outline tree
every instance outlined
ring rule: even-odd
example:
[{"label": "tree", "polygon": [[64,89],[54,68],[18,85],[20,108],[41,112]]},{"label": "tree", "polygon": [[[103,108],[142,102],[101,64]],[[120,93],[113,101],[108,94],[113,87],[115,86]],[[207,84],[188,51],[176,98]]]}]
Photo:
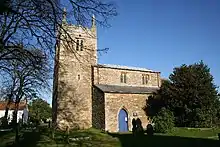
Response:
[{"label": "tree", "polygon": [[157,115],[153,117],[153,123],[155,123],[155,124],[154,128],[155,132],[161,133],[165,133],[171,131],[173,129],[174,125],[174,118],[173,113],[169,110],[163,107],[162,107],[160,111],[156,114]]},{"label": "tree", "polygon": [[144,111],[145,111],[147,116],[151,119],[153,119],[153,117],[157,115],[163,107],[166,108],[168,104],[167,103],[169,98],[170,101],[170,97],[169,96],[171,88],[170,87],[171,84],[169,80],[162,80],[161,83],[162,83],[160,89],[156,92],[152,94],[154,95],[149,96],[146,102],[146,106],[144,107]]},{"label": "tree", "polygon": [[52,117],[52,107],[51,109],[50,104],[46,103],[48,102],[42,99],[38,98],[39,99],[34,99],[29,107],[29,111],[31,118],[35,119],[36,120],[44,120],[48,119]]},{"label": "tree", "polygon": [[[51,79],[51,71],[48,64],[48,60],[46,56],[40,51],[42,50],[35,49],[31,49],[32,54],[33,52],[33,57],[32,59],[28,58],[22,54],[17,54],[9,56],[12,58],[17,58],[18,55],[22,60],[22,62],[15,59],[12,59],[7,62],[4,63],[4,68],[0,71],[3,76],[4,74],[3,84],[1,85],[5,90],[5,97],[11,99],[11,100],[16,102],[20,102],[21,99],[25,97],[26,99],[31,98],[37,94],[40,94],[45,88],[49,88],[48,80]],[[25,49],[24,48],[22,52],[29,52]]]},{"label": "tree", "polygon": [[[51,73],[48,64],[46,56],[43,54],[41,50],[36,49],[29,49],[28,52],[31,50],[33,54],[33,56],[29,56],[29,57],[30,58],[26,58],[26,53],[24,54],[12,54],[10,55],[11,59],[7,62],[4,62],[4,66],[0,72],[4,75],[3,84],[1,85],[5,91],[5,96],[8,100],[8,104],[9,106],[10,102],[15,102],[15,116],[14,120],[16,121],[19,104],[22,99],[29,100],[39,95],[47,89],[49,88],[48,80],[51,78],[50,73]],[[16,141],[18,140],[18,136],[17,125],[16,126]],[[5,118],[7,118],[8,108],[8,106],[6,109]],[[26,52],[26,48],[23,48],[22,52]],[[17,56],[22,60],[16,60]],[[17,122],[13,123],[16,124]]]},{"label": "tree", "polygon": [[[83,28],[84,28],[90,24],[92,20],[92,15],[96,15],[95,21],[99,24],[103,26],[108,26],[107,20],[113,16],[117,15],[114,4],[110,2],[99,0],[66,0],[62,1],[56,0],[3,0],[1,6],[2,8],[0,14],[0,60],[10,60],[9,55],[15,52],[21,52],[19,44],[23,44],[25,48],[38,48],[48,54],[52,53],[53,56],[55,48],[57,41],[57,35],[61,33],[68,37],[68,42],[66,37],[61,39],[67,41],[69,45],[75,43],[75,39],[71,35],[66,29],[63,24],[63,20],[67,18],[69,22],[77,24]],[[28,53],[31,55],[33,54],[30,52]],[[63,9],[65,6],[67,9]]]},{"label": "tree", "polygon": [[9,7],[10,9],[9,4],[10,6],[10,0],[1,0],[0,3],[0,12],[1,16],[4,12],[6,12],[10,11]]},{"label": "tree", "polygon": [[[7,64],[10,64],[11,60],[18,60],[18,64],[24,64],[25,66],[26,59],[31,60],[35,63],[38,58],[35,53],[32,49],[39,49],[47,57],[52,69],[53,62],[54,60],[50,57],[54,58],[55,53],[55,49],[59,41],[63,41],[67,43],[63,48],[70,50],[75,55],[75,51],[71,46],[75,43],[75,39],[67,29],[65,25],[67,22],[74,23],[80,26],[84,29],[93,21],[94,21],[103,26],[108,26],[107,20],[118,13],[116,13],[115,5],[111,2],[99,0],[66,0],[62,1],[56,0],[3,0],[0,4],[0,71],[7,69]],[[89,50],[92,48],[84,46],[84,50]],[[61,34],[67,37],[59,37]],[[96,15],[96,18],[91,16]],[[62,9],[66,7],[68,9]]]},{"label": "tree", "polygon": [[[75,54],[71,44],[75,44],[75,40],[67,30],[64,24],[67,23],[67,18],[69,22],[77,24],[83,28],[84,28],[90,24],[92,20],[103,26],[108,26],[107,20],[113,16],[117,15],[114,3],[109,2],[100,0],[66,0],[62,1],[56,0],[2,0],[0,4],[0,72],[7,70],[9,64],[11,64],[11,60],[18,60],[18,64],[24,64],[20,66],[25,66],[26,59],[33,60],[33,64],[38,58],[35,53],[32,49],[37,48],[41,50],[45,55],[49,59],[50,55],[54,56],[55,48],[58,42],[62,40],[69,44],[63,47],[71,50]],[[7,88],[2,91],[7,91],[9,102],[11,98],[12,94],[9,94],[11,90]],[[61,33],[67,37],[59,37]],[[48,60],[51,64],[52,68],[53,60]],[[84,46],[84,50],[88,49],[89,51],[90,48]],[[92,15],[96,15],[96,18],[92,17]],[[68,9],[62,9],[66,7]]]},{"label": "tree", "polygon": [[169,81],[164,82],[161,87],[156,96],[156,100],[162,105],[156,105],[149,102],[149,105],[155,109],[156,106],[158,111],[161,107],[165,107],[174,113],[175,119],[175,123],[177,126],[190,127],[210,127],[214,125],[217,118],[217,112],[219,108],[219,101],[217,97],[217,92],[216,87],[213,82],[213,78],[207,65],[206,65],[201,61],[200,63],[196,63],[192,65],[185,65],[185,64],[180,67],[174,69],[173,73],[169,77]]}]

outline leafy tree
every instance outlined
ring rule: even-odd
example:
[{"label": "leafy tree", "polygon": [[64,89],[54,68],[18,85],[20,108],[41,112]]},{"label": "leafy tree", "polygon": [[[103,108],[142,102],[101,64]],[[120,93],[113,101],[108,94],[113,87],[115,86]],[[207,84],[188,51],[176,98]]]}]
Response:
[{"label": "leafy tree", "polygon": [[165,133],[171,131],[173,129],[174,125],[174,117],[173,112],[172,112],[164,107],[162,107],[160,111],[156,114],[157,115],[153,117],[153,123],[155,123],[155,124],[154,128],[155,132],[161,133]]},{"label": "leafy tree", "polygon": [[158,92],[154,97],[154,101],[157,101],[160,105],[153,104],[151,101],[148,101],[148,106],[149,104],[156,114],[161,107],[165,107],[173,112],[175,117],[175,123],[177,126],[190,127],[210,127],[214,125],[216,121],[218,113],[219,107],[219,101],[217,97],[217,92],[216,87],[213,82],[213,78],[207,65],[206,65],[201,61],[200,63],[196,63],[192,65],[185,65],[185,64],[180,67],[174,69],[173,73],[170,75],[169,80],[163,83],[160,90]]},{"label": "leafy tree", "polygon": [[44,100],[39,98],[40,99],[34,99],[29,107],[29,111],[31,118],[38,120],[45,120],[52,117],[52,107],[51,109],[50,104],[46,103],[48,102]]},{"label": "leafy tree", "polygon": [[144,107],[144,111],[145,111],[147,116],[151,119],[158,114],[162,107],[167,107],[167,100],[169,99],[170,81],[168,80],[163,80],[161,81],[162,83],[160,89],[151,96],[149,96],[146,102],[146,106]]}]

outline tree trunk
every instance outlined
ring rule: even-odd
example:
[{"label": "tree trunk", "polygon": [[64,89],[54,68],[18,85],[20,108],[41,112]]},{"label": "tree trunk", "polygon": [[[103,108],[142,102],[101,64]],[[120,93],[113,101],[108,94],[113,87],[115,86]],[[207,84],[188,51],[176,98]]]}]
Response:
[{"label": "tree trunk", "polygon": [[15,127],[15,143],[17,144],[19,141],[19,124],[17,122],[17,117],[19,105],[19,101],[16,101],[15,104],[15,110],[14,111],[15,115],[14,113],[15,117],[15,121],[14,119],[15,123],[14,121],[15,125],[14,123]]},{"label": "tree trunk", "polygon": [[5,110],[5,114],[4,117],[6,121],[8,117],[9,105],[10,103],[8,103]]}]

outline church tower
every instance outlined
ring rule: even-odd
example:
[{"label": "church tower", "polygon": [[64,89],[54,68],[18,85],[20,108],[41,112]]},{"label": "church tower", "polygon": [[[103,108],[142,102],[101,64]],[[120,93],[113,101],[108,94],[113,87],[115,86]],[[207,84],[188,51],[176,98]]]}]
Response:
[{"label": "church tower", "polygon": [[[77,25],[68,24],[66,20],[66,12],[63,15],[62,28],[65,29],[59,31],[56,49],[55,68],[54,72],[53,93],[53,123],[60,129],[65,129],[66,127],[73,128],[84,129],[92,127],[92,66],[97,64],[97,43],[96,24],[94,15],[92,18],[92,24],[90,28],[87,28]],[[62,32],[67,31],[70,36]]]}]

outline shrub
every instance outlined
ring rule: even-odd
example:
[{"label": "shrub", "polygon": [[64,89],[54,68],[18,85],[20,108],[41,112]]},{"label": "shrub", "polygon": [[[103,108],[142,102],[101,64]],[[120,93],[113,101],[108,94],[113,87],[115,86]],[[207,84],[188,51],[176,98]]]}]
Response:
[{"label": "shrub", "polygon": [[173,113],[169,110],[163,107],[158,113],[157,115],[153,117],[153,123],[155,124],[154,129],[154,131],[160,133],[164,133],[168,132],[172,130],[174,126],[174,117]]},{"label": "shrub", "polygon": [[6,119],[5,118],[4,116],[0,118],[0,125],[3,129],[4,128],[8,126],[8,120]]}]

